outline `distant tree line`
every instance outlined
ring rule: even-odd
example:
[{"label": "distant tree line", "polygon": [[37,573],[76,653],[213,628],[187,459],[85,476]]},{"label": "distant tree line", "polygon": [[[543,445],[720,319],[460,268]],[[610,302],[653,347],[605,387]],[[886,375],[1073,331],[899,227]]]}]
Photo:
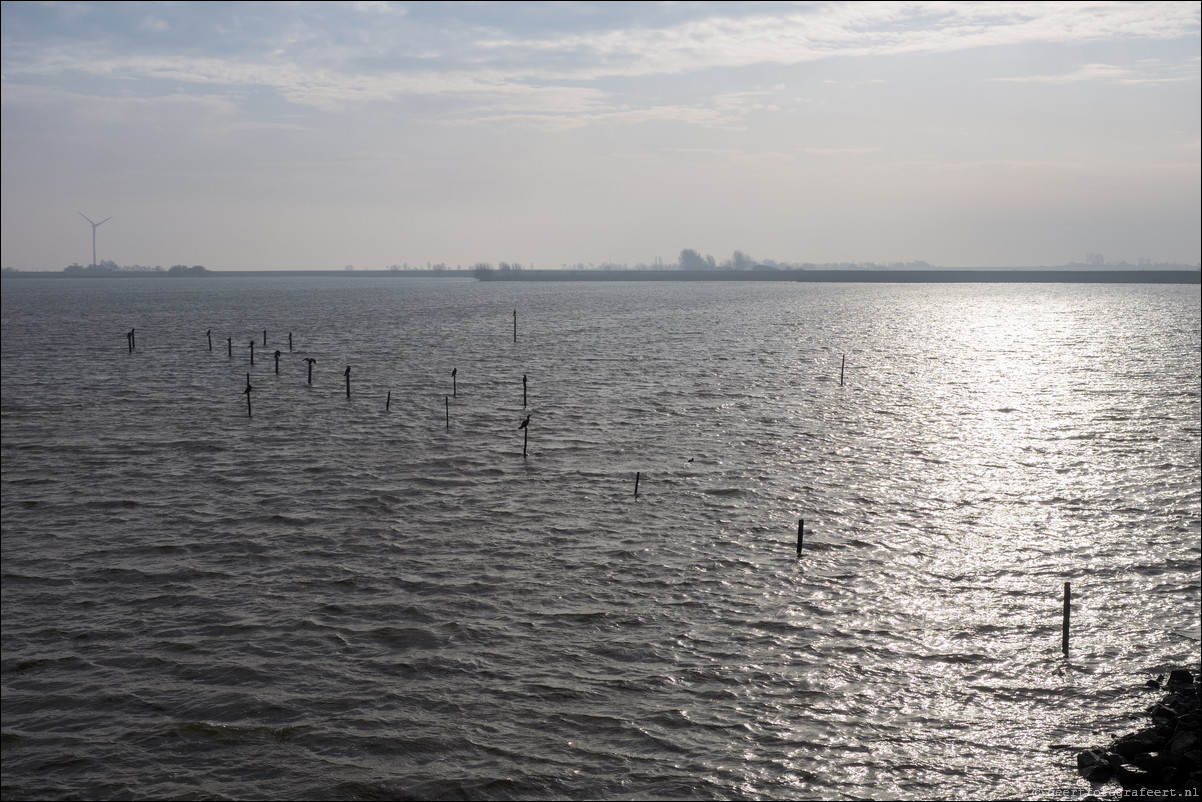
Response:
[{"label": "distant tree line", "polygon": [[148,266],[138,265],[120,266],[110,260],[105,260],[95,265],[85,266],[75,263],[65,268],[63,273],[89,275],[123,273],[155,273],[175,275],[200,275],[208,272],[204,266],[200,265],[189,266],[181,264],[172,266],[166,270],[161,266]]},{"label": "distant tree line", "polygon": [[[478,262],[472,266],[473,272],[478,276],[489,273],[494,269],[490,263],[482,262]],[[516,262],[512,263],[502,261],[496,269],[503,272],[520,271],[524,269],[522,265]]]},{"label": "distant tree line", "polygon": [[655,270],[676,269],[694,271],[716,270],[735,271],[755,270],[760,271],[783,270],[852,269],[931,269],[931,265],[924,261],[882,263],[864,262],[814,263],[806,262],[790,263],[767,259],[756,259],[742,250],[735,250],[730,258],[719,263],[711,254],[703,255],[695,249],[686,248],[681,251],[676,264],[666,264],[659,257],[650,265],[641,262],[633,266],[622,263],[577,263],[573,265],[563,264],[562,269],[588,270],[592,269],[609,270]]}]

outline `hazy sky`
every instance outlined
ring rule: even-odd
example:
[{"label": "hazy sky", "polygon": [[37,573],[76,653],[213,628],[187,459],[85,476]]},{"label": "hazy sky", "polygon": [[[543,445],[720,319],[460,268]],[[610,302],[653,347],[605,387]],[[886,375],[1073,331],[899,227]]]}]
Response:
[{"label": "hazy sky", "polygon": [[98,230],[98,256],[125,265],[203,264],[211,269],[327,269],[512,261],[541,268],[582,263],[674,261],[686,246],[727,260],[734,249],[784,262],[925,260],[943,266],[1055,266],[1099,252],[1109,261],[1200,261],[1200,4],[1194,1],[1115,3],[619,3],[232,3],[2,3],[2,265],[51,270],[91,262],[91,227],[79,215],[114,218]]}]

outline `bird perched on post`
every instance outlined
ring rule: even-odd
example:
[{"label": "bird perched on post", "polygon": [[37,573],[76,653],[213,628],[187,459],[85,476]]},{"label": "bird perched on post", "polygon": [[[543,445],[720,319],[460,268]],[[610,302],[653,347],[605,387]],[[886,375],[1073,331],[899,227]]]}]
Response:
[{"label": "bird perched on post", "polygon": [[527,428],[531,418],[528,414],[525,419],[521,422],[518,428],[523,429]]}]

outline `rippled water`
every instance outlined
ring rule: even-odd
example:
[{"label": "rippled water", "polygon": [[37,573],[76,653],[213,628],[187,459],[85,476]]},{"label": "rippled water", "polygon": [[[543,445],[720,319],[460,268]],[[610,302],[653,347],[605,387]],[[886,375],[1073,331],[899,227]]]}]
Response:
[{"label": "rippled water", "polygon": [[[1063,787],[1084,794],[1072,751],[1132,727],[1146,673],[1199,660],[1201,489],[1199,287],[1067,285],[513,284],[416,278],[217,278],[3,281],[3,789],[5,798],[1042,798]],[[1059,653],[1063,582],[1074,583],[1072,656]],[[797,519],[806,519],[805,554],[796,559]],[[531,414],[527,457],[518,423]],[[253,418],[241,393],[251,372]],[[317,360],[308,386],[304,358]]]}]

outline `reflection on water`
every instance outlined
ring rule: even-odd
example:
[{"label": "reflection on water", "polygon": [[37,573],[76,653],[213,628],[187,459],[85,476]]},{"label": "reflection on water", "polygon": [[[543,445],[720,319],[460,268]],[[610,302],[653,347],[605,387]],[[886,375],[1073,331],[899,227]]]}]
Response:
[{"label": "reflection on water", "polygon": [[[507,284],[364,279],[4,281],[3,299],[4,793],[19,797],[109,796],[589,798],[1028,798],[1075,782],[1070,746],[1094,743],[1142,705],[1140,673],[1199,658],[1199,297],[1197,287]],[[1062,582],[1075,589],[1072,659],[1059,655]],[[283,352],[280,368],[223,345],[263,336]],[[805,555],[794,558],[797,518],[807,519]],[[255,389],[253,419],[241,394],[249,369]],[[130,356],[123,335],[136,325],[139,348]],[[530,414],[529,457],[517,425]],[[354,395],[346,399],[342,372],[351,364]],[[521,337],[512,343],[512,309],[520,309]]]}]

